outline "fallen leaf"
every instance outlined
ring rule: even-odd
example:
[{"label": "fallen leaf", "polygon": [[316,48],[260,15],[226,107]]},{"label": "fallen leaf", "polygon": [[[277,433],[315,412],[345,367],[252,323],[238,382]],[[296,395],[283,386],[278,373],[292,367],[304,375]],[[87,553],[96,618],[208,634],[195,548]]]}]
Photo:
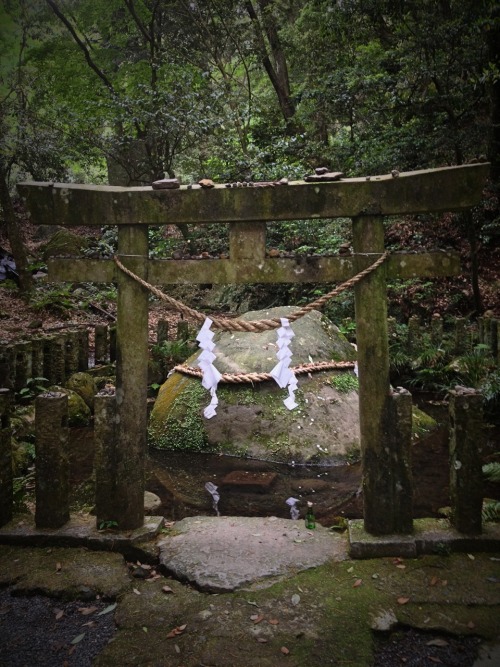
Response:
[{"label": "fallen leaf", "polygon": [[348,568],[347,571],[348,573],[352,573],[354,569],[354,567],[352,566]]},{"label": "fallen leaf", "polygon": [[442,580],[441,583],[442,586],[446,586],[448,582],[446,581],[448,580]]},{"label": "fallen leaf", "polygon": [[89,621],[83,624],[82,623],[82,627],[87,627],[85,626],[92,627],[96,624],[95,621]]},{"label": "fallen leaf", "polygon": [[470,621],[467,623],[467,627],[470,629],[476,628],[475,627],[475,626],[474,622]]},{"label": "fallen leaf", "polygon": [[145,626],[143,626],[142,629],[145,633],[148,633],[148,628]]},{"label": "fallen leaf", "polygon": [[256,606],[257,607],[259,606],[257,602],[249,600],[246,600],[246,602],[250,605]]},{"label": "fallen leaf", "polygon": [[82,633],[74,638],[71,642],[72,645],[76,645],[78,643],[85,637],[85,633]]},{"label": "fallen leaf", "polygon": [[472,554],[468,553],[467,555],[470,560],[475,560],[475,556]]},{"label": "fallen leaf", "polygon": [[64,615],[64,611],[62,610],[56,609],[55,612],[55,620],[60,620]]},{"label": "fallen leaf", "polygon": [[141,593],[137,588],[133,588],[133,592],[137,595],[141,595]]},{"label": "fallen leaf", "polygon": [[93,613],[99,609],[95,606],[90,606],[92,607],[84,607],[78,608],[78,611],[83,615],[88,615]]},{"label": "fallen leaf", "polygon": [[429,660],[435,663],[437,663],[442,664],[442,662],[438,657],[432,656],[428,656]]},{"label": "fallen leaf", "polygon": [[173,638],[178,636],[182,634],[187,626],[187,624],[182,624],[184,625],[178,626],[170,631],[166,636],[168,638]]},{"label": "fallen leaf", "polygon": [[169,586],[166,585],[162,587],[162,591],[167,594],[174,593],[173,589]]},{"label": "fallen leaf", "polygon": [[294,605],[298,605],[300,601],[300,597],[298,594],[294,594],[291,599],[292,604]]},{"label": "fallen leaf", "polygon": [[277,625],[279,624],[279,620],[277,619],[271,619],[267,622],[269,622],[269,624],[273,625]]},{"label": "fallen leaf", "polygon": [[403,605],[407,604],[410,600],[410,598],[408,597],[400,597],[398,598],[397,599],[397,603],[401,605]]},{"label": "fallen leaf", "polygon": [[255,625],[261,622],[265,618],[264,615],[253,615],[252,614],[251,619]]},{"label": "fallen leaf", "polygon": [[107,614],[111,612],[116,608],[117,604],[118,603],[115,603],[108,605],[106,608],[97,614],[99,616]]},{"label": "fallen leaf", "polygon": [[437,646],[442,647],[450,645],[448,644],[450,643],[445,640],[440,638],[436,638],[431,640],[426,643],[427,646]]},{"label": "fallen leaf", "polygon": [[268,640],[262,637],[258,637],[257,640],[257,642],[262,643],[267,643],[268,641]]},{"label": "fallen leaf", "polygon": [[175,650],[177,654],[180,654],[181,651],[179,646],[176,643],[174,646],[174,650]]},{"label": "fallen leaf", "polygon": [[282,645],[281,650],[280,648],[282,654],[287,655],[291,652],[290,651],[287,647],[283,646]]},{"label": "fallen leaf", "polygon": [[398,564],[395,566],[399,569],[406,569],[406,565],[402,564]]},{"label": "fallen leaf", "polygon": [[430,586],[434,586],[439,582],[439,578],[437,576],[433,576],[430,581]]},{"label": "fallen leaf", "polygon": [[397,557],[392,560],[392,563],[395,565],[401,564],[403,561],[404,560],[400,557]]},{"label": "fallen leaf", "polygon": [[60,562],[57,562],[56,565],[56,572],[58,573],[62,570],[62,566]]},{"label": "fallen leaf", "polygon": [[352,588],[357,587],[358,587],[362,585],[362,579],[357,579],[353,584]]}]

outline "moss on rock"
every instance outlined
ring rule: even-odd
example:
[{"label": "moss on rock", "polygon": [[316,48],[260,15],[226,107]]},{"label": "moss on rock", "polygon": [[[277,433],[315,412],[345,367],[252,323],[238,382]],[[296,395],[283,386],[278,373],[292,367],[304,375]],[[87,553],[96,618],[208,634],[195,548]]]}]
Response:
[{"label": "moss on rock", "polygon": [[69,389],[77,393],[84,401],[89,408],[91,412],[93,412],[94,404],[94,398],[97,391],[97,387],[96,380],[89,373],[79,372],[70,376],[70,378],[66,381],[65,386]]}]

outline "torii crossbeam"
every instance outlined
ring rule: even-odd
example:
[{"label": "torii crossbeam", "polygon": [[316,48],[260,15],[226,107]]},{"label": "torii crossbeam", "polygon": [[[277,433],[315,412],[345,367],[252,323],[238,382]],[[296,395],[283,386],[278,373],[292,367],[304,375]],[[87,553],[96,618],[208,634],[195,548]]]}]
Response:
[{"label": "torii crossbeam", "polygon": [[[308,283],[345,281],[369,265],[384,252],[384,216],[464,210],[478,203],[489,171],[487,163],[319,183],[298,182],[266,187],[227,188],[220,184],[210,189],[183,186],[175,190],[154,190],[150,187],[122,187],[28,182],[17,185],[35,223],[68,226],[118,226],[118,256],[129,269],[151,284]],[[355,287],[359,382],[361,445],[363,464],[364,517],[366,531],[378,535],[411,530],[411,503],[403,499],[394,459],[398,457],[384,429],[390,391],[386,291],[386,278],[443,277],[460,273],[459,256],[447,250],[419,254],[393,253],[385,263]],[[118,268],[111,259],[50,259],[49,281],[112,282],[118,283],[117,326],[117,352],[118,458],[113,505],[120,530],[134,529],[143,525],[144,475],[147,433],[148,292]],[[266,223],[280,220],[319,219],[350,216],[353,222],[353,256],[272,258],[265,255]],[[229,259],[150,260],[148,256],[148,225],[205,223],[229,223]],[[411,494],[411,485],[403,491]]]}]

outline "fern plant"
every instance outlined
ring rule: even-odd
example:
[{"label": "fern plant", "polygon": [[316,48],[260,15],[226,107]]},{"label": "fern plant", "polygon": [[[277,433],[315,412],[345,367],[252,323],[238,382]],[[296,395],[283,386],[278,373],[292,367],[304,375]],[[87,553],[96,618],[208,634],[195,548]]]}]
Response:
[{"label": "fern plant", "polygon": [[[496,522],[500,521],[500,501],[494,500],[483,503],[482,516],[483,521],[490,521]],[[487,481],[492,482],[500,482],[500,462],[491,462],[482,466],[483,473]]]}]

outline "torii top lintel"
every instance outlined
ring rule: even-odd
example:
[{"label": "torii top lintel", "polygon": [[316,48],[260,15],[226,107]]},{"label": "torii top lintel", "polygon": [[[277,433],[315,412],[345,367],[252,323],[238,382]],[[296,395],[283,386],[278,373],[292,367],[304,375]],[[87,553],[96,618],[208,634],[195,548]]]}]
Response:
[{"label": "torii top lintel", "polygon": [[18,190],[25,199],[32,216],[37,223],[72,226],[192,224],[367,216],[372,215],[394,215],[427,212],[454,211],[468,208],[478,203],[489,171],[488,163],[466,165],[401,173],[397,176],[387,175],[344,179],[333,182],[307,183],[300,181],[278,186],[233,188],[217,185],[210,189],[183,186],[175,190],[154,190],[150,187],[127,187],[31,182],[19,183]]}]

